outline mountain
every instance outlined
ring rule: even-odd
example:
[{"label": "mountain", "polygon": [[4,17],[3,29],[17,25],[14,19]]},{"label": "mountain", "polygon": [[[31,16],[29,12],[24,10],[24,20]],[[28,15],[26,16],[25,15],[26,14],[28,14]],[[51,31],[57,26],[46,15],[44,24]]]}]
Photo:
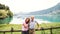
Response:
[{"label": "mountain", "polygon": [[[53,7],[43,10],[39,11],[32,12],[26,15],[41,15],[43,16],[38,16],[38,19],[41,19],[46,20],[52,22],[60,22],[60,3],[59,3]],[[44,15],[45,15],[45,16],[44,17]],[[50,17],[50,15],[51,15],[51,16]]]},{"label": "mountain", "polygon": [[26,15],[40,15],[49,14],[53,12],[57,12],[59,9],[59,15],[60,13],[60,3],[57,4],[57,5],[48,9],[43,10],[39,11],[32,12]]},{"label": "mountain", "polygon": [[[17,15],[46,15],[49,14],[49,15],[51,14],[52,15],[52,14],[55,14],[55,13],[58,14],[59,13],[60,14],[60,3],[58,3],[56,6],[44,10],[36,11],[35,12],[30,12],[31,13],[25,14],[20,12],[20,13],[17,14],[14,14],[14,16],[17,16]],[[58,10],[59,10],[59,11]],[[58,11],[58,12],[57,12]]]},{"label": "mountain", "polygon": [[[19,13],[15,15],[18,19],[19,18],[26,16],[24,15],[29,15],[27,16],[32,15],[39,15],[37,16],[33,16],[37,19],[41,19],[52,22],[60,22],[60,3],[59,3],[53,7],[43,10],[32,12],[31,12],[27,14]],[[21,16],[20,17],[20,15],[21,15]],[[40,16],[41,15],[43,16]]]}]

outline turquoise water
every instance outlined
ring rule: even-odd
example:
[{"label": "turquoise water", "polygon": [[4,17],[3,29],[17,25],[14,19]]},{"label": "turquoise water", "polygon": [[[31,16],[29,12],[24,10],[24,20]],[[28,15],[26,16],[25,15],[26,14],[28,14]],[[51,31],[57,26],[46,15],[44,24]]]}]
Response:
[{"label": "turquoise water", "polygon": [[[53,16],[34,16],[36,20],[37,19],[41,19],[45,21],[54,22],[60,22],[60,15],[55,15]],[[31,17],[29,16],[22,16],[21,18],[25,19],[23,18],[25,17]]]},{"label": "turquoise water", "polygon": [[35,16],[36,19],[41,19],[52,22],[60,22],[60,16]]}]

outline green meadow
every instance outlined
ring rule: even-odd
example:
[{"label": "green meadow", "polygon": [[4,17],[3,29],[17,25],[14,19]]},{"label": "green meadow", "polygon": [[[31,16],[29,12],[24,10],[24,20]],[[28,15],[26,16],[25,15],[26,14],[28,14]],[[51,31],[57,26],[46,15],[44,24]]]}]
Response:
[{"label": "green meadow", "polygon": [[[0,30],[11,30],[11,28],[12,26],[14,30],[21,30],[22,28],[22,24],[0,24]],[[44,23],[40,24],[40,27],[46,28],[51,27],[55,27],[60,26],[60,23]],[[36,31],[36,34],[44,34],[45,31],[45,34],[50,34],[50,30],[45,30],[43,31]],[[53,29],[53,34],[60,34],[60,28],[58,29]],[[13,34],[21,34],[21,32],[13,32]],[[11,34],[11,32],[7,32],[4,34]],[[0,34],[3,34],[1,31]],[[37,26],[36,27],[37,29]]]}]

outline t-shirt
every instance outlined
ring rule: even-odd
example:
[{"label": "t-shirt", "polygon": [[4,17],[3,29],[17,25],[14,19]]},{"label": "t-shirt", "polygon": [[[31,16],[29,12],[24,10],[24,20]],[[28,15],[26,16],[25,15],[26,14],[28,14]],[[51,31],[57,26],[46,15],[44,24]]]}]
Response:
[{"label": "t-shirt", "polygon": [[[27,31],[28,29],[28,24],[24,23],[22,25],[22,31]],[[25,24],[26,27],[24,27]]]},{"label": "t-shirt", "polygon": [[37,21],[33,20],[35,21],[30,21],[29,26],[30,29],[34,29],[35,27],[35,23],[37,23]]}]

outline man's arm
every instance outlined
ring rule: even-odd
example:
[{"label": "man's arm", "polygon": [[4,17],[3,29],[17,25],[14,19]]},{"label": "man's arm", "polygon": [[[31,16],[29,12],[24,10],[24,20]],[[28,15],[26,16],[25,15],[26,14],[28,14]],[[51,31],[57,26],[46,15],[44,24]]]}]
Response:
[{"label": "man's arm", "polygon": [[37,22],[37,28],[39,28],[39,24]]},{"label": "man's arm", "polygon": [[36,21],[35,21],[37,25],[37,28],[39,28],[39,23]]}]

